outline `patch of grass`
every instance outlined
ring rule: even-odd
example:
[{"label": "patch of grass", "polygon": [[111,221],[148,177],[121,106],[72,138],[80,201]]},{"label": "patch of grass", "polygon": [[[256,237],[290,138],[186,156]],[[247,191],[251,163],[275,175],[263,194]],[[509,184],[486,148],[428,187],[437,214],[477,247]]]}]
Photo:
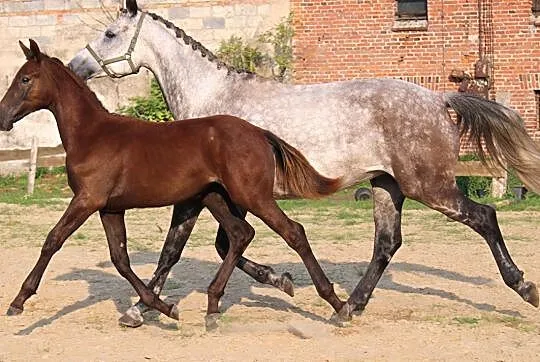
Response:
[{"label": "patch of grass", "polygon": [[58,167],[56,168],[39,168],[36,172],[36,177],[34,193],[31,195],[27,195],[27,175],[17,176],[12,176],[0,177],[0,202],[5,203],[25,205],[46,205],[64,203],[62,199],[71,197],[72,193],[67,183],[67,177],[65,171],[65,167]]},{"label": "patch of grass", "polygon": [[87,240],[88,238],[88,236],[82,233],[77,233],[73,235],[73,238],[76,240]]},{"label": "patch of grass", "polygon": [[455,322],[458,324],[473,326],[477,326],[481,319],[482,318],[472,317],[463,316],[461,317],[454,317],[453,320]]}]

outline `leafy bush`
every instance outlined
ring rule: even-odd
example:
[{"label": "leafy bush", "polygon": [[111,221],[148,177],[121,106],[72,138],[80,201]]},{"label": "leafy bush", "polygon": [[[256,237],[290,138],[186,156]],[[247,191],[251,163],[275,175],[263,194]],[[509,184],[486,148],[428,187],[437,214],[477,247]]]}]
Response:
[{"label": "leafy bush", "polygon": [[[458,187],[466,196],[471,197],[480,198],[485,197],[490,195],[492,181],[492,177],[474,176],[456,176],[456,182]],[[479,160],[478,156],[474,155],[466,155],[458,157],[460,161],[477,161]]]},{"label": "leafy bush", "polygon": [[[258,41],[262,43],[270,44],[273,49],[273,57],[268,57],[274,64],[272,66],[272,72],[277,79],[282,82],[288,80],[288,77],[291,72],[293,59],[292,46],[292,39],[294,35],[294,30],[292,24],[293,17],[291,13],[289,16],[276,25],[274,29],[265,32],[259,36]],[[277,66],[277,74],[273,69]]]},{"label": "leafy bush", "polygon": [[[287,81],[292,68],[292,39],[294,32],[292,25],[292,14],[285,18],[272,29],[265,32],[252,41],[244,41],[240,36],[231,36],[227,41],[222,41],[216,55],[224,62],[240,70],[244,70],[260,74],[264,76],[272,76],[277,80],[282,82]],[[271,49],[267,52],[260,49]]]},{"label": "leafy bush", "polygon": [[264,56],[257,46],[253,47],[251,46],[240,37],[232,35],[227,41],[221,41],[220,46],[216,54],[221,60],[227,64],[232,66],[237,69],[244,70],[255,73],[258,68],[262,66],[264,61]]},{"label": "leafy bush", "polygon": [[130,116],[151,121],[161,122],[162,121],[170,121],[174,118],[167,105],[158,83],[155,79],[152,79],[150,87],[150,94],[145,97],[134,97],[130,99],[131,105],[120,108],[119,112]]}]

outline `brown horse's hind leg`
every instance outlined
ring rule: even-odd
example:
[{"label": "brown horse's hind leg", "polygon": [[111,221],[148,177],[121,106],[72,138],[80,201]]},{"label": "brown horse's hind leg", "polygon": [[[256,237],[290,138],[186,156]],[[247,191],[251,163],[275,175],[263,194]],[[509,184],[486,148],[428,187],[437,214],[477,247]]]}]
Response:
[{"label": "brown horse's hind leg", "polygon": [[[201,203],[196,202],[188,204],[178,204],[174,206],[170,227],[163,247],[160,256],[157,268],[147,286],[157,295],[159,296],[171,269],[179,260],[182,252],[196,222],[202,207]],[[142,325],[144,321],[142,314],[150,309],[140,299],[136,304],[130,307],[119,320],[120,325],[136,328]]]},{"label": "brown horse's hind leg", "polygon": [[[279,277],[275,272],[273,268],[265,265],[259,264],[244,257],[241,256],[236,266],[257,281],[263,284],[271,285],[283,291],[290,296],[294,296],[294,286],[291,274],[287,272],[283,273]],[[220,224],[215,244],[216,249],[221,258],[224,259],[227,254],[229,247],[229,241],[226,232]],[[239,216],[240,217],[245,218],[246,212],[242,211]]]},{"label": "brown horse's hind leg", "polygon": [[220,299],[224,293],[225,287],[240,257],[247,247],[255,235],[254,229],[244,220],[231,215],[221,215],[217,217],[227,233],[230,241],[230,247],[223,261],[214,278],[208,288],[208,299],[206,327],[210,329],[217,327],[215,316],[219,313],[218,305]]},{"label": "brown horse's hind leg", "polygon": [[249,208],[251,212],[260,219],[283,238],[290,247],[298,253],[307,269],[319,295],[325,300],[338,312],[344,304],[335,293],[333,286],[330,282],[313,254],[302,225],[288,218],[278,206],[273,199],[267,202],[263,205],[259,205],[255,208]]},{"label": "brown horse's hind leg", "polygon": [[373,187],[375,233],[375,237],[373,255],[367,270],[365,274],[362,278],[337,316],[340,321],[345,321],[350,320],[352,312],[356,310],[362,311],[367,304],[372,293],[375,287],[392,257],[402,244],[401,225],[401,213],[404,197],[399,188],[395,180],[389,175],[380,175],[370,181]]},{"label": "brown horse's hind leg", "polygon": [[75,196],[62,216],[54,228],[50,231],[42,248],[40,256],[35,266],[22,285],[21,289],[16,297],[12,302],[7,312],[7,315],[14,315],[22,313],[24,303],[31,295],[35,294],[44,272],[53,255],[60,249],[67,238],[84,223],[89,216],[98,209],[86,197],[80,196]]},{"label": "brown horse's hind leg", "polygon": [[153,293],[131,269],[128,255],[126,242],[127,242],[125,225],[124,220],[124,213],[109,213],[101,211],[100,215],[107,239],[112,262],[120,274],[130,282],[140,297],[143,303],[174,319],[179,320],[178,310],[174,304],[170,305],[165,304],[157,295]]},{"label": "brown horse's hind leg", "polygon": [[527,302],[536,307],[539,307],[539,298],[537,289],[534,283],[523,280],[523,272],[519,270],[509,254],[498,225],[495,209],[489,206],[476,203],[463,195],[454,182],[448,182],[449,186],[445,188],[439,188],[440,193],[430,198],[426,197],[417,199],[432,208],[441,212],[449,217],[470,227],[482,236],[487,242],[496,262],[505,284],[515,291]]}]

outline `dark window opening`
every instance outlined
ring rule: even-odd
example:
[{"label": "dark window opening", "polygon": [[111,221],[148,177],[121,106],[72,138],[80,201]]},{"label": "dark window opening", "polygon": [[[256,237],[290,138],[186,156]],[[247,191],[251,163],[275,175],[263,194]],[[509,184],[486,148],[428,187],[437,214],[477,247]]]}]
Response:
[{"label": "dark window opening", "polygon": [[538,16],[540,16],[540,0],[533,0],[532,9],[532,11],[533,15]]},{"label": "dark window opening", "polygon": [[534,91],[535,95],[535,100],[536,118],[536,125],[537,129],[540,129],[540,90],[536,90]]},{"label": "dark window opening", "polygon": [[[397,7],[396,16],[398,20],[423,20],[427,19],[427,0],[397,0]],[[540,1],[535,1],[538,2],[540,5]]]}]

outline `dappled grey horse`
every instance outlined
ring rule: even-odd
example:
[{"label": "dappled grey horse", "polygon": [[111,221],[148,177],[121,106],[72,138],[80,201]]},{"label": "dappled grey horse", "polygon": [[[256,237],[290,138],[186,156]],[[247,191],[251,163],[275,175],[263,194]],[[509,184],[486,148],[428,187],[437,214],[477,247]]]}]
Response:
[{"label": "dappled grey horse", "polygon": [[[495,102],[460,93],[438,93],[404,81],[388,79],[355,80],[322,84],[306,85],[283,84],[244,72],[239,72],[220,61],[207,49],[173,24],[154,14],[138,10],[135,0],[128,0],[118,19],[71,60],[70,66],[80,77],[89,78],[105,74],[116,77],[137,73],[141,66],[153,71],[176,119],[218,114],[231,114],[272,131],[300,150],[317,170],[328,177],[343,179],[343,188],[369,179],[373,187],[375,235],[373,256],[367,270],[338,316],[346,321],[355,310],[363,310],[375,286],[392,257],[402,243],[401,226],[401,211],[405,197],[414,199],[472,228],[487,241],[505,283],[529,303],[538,307],[538,292],[533,282],[524,281],[523,274],[511,259],[498,226],[495,210],[466,198],[455,185],[455,170],[461,136],[468,133],[483,161],[512,168],[530,190],[540,191],[540,152],[525,130],[522,120],[517,113]],[[171,267],[177,260],[198,216],[175,209],[171,226],[157,269],[150,284],[158,294]],[[283,288],[280,283],[286,278],[277,277],[270,268],[242,259],[237,266],[259,281]],[[140,301],[123,316],[122,321],[131,326],[141,325],[144,306]],[[222,256],[229,246],[226,236],[220,228],[215,245]],[[455,123],[450,116],[447,108],[452,108],[459,116]],[[481,144],[483,140],[491,158],[486,160]]]}]

